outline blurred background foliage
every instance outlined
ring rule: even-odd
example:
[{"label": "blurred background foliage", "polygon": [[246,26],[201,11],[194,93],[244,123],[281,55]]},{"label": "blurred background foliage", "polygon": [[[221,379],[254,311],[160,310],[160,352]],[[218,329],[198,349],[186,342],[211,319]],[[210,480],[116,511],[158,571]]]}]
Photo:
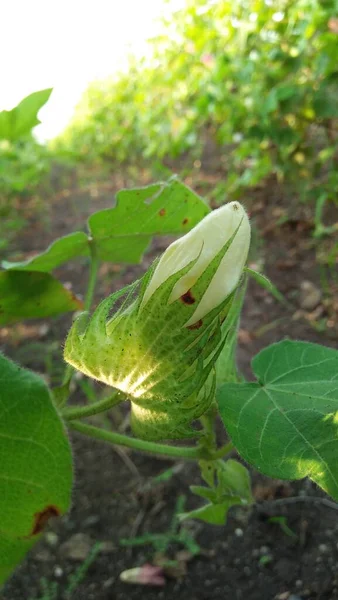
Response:
[{"label": "blurred background foliage", "polygon": [[219,148],[219,166],[226,176],[218,189],[219,196],[240,197],[243,191],[273,175],[297,192],[300,198],[313,199],[322,205],[328,200],[335,200],[338,188],[337,118],[338,114],[338,0],[211,0],[187,0],[185,6],[165,21],[162,35],[151,40],[149,54],[146,58],[130,57],[128,69],[113,78],[91,84],[78,105],[73,121],[51,146],[61,153],[88,163],[99,161],[109,163],[113,169],[122,163],[138,165],[153,164],[188,155],[190,162],[202,159],[210,142]]},{"label": "blurred background foliage", "polygon": [[[246,195],[248,189],[269,182],[273,176],[293,198],[312,201],[315,208],[315,238],[337,230],[337,225],[323,226],[322,213],[329,202],[337,202],[338,180],[338,0],[186,0],[182,8],[163,20],[161,34],[149,41],[146,57],[130,56],[127,68],[108,79],[92,83],[85,92],[70,123],[63,132],[46,147],[36,141],[30,131],[38,122],[31,103],[47,102],[50,89],[33,94],[13,110],[0,112],[0,198],[2,214],[19,197],[33,193],[56,158],[70,164],[105,169],[113,173],[121,167],[150,168],[157,176],[166,166],[182,174],[206,163],[219,174],[218,183],[210,198],[217,202]],[[6,120],[11,113],[18,115],[19,106],[34,115],[23,128],[10,132]]]}]

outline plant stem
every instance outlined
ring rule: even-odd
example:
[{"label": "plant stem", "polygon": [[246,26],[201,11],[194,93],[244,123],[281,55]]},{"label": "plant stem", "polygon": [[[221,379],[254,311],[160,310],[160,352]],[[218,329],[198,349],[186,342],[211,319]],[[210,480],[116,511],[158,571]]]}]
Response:
[{"label": "plant stem", "polygon": [[[96,248],[95,243],[93,239],[89,239],[90,260],[90,264],[89,277],[85,298],[84,305],[84,311],[89,311],[90,310],[94,294],[97,277],[99,266],[99,261]],[[69,389],[73,374],[75,370],[74,367],[69,364],[67,364],[64,374],[62,385],[65,389],[64,399],[59,405],[59,409],[66,404],[69,397]]]},{"label": "plant stem", "polygon": [[93,239],[89,239],[90,259],[90,268],[88,284],[84,304],[84,310],[89,311],[91,307],[92,302],[95,290],[96,283],[99,266],[99,260],[97,254],[97,250]]},{"label": "plant stem", "polygon": [[115,406],[124,400],[126,398],[122,393],[115,392],[109,396],[91,404],[83,406],[79,406],[67,408],[61,412],[62,418],[68,421],[70,421],[74,419],[88,417],[105,411]]},{"label": "plant stem", "polygon": [[117,433],[105,430],[77,421],[69,421],[70,428],[88,436],[111,444],[125,446],[140,451],[167,456],[167,457],[178,458],[189,460],[197,460],[202,459],[211,460],[213,457],[207,450],[199,446],[191,447],[183,447],[173,446],[142,440],[137,438],[133,438]]},{"label": "plant stem", "polygon": [[62,382],[62,386],[67,386],[68,384],[68,388],[72,377],[73,371],[74,373],[74,368],[72,365],[68,364],[67,365],[64,374],[63,380]]}]

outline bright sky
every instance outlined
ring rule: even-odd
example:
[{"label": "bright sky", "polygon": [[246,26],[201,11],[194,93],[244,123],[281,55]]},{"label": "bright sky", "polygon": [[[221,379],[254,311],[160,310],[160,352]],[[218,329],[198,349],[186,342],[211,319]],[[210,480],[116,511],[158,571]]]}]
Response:
[{"label": "bright sky", "polygon": [[[49,139],[62,130],[69,120],[82,92],[90,81],[110,75],[123,65],[127,54],[131,47],[143,54],[145,47],[145,40],[158,32],[159,26],[155,21],[163,10],[164,0],[4,0],[0,5],[0,55],[2,59],[0,79],[0,110],[13,108],[20,100],[31,92],[50,87],[55,88],[47,106],[41,110],[39,117],[42,122],[35,131],[39,139]],[[171,0],[171,7],[176,8],[182,5],[183,0]]]}]

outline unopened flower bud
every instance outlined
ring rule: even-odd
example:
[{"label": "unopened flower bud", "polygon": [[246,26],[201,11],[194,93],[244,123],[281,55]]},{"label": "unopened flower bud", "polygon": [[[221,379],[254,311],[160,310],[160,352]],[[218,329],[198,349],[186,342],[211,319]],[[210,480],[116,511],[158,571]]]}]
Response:
[{"label": "unopened flower bud", "polygon": [[[190,424],[208,409],[214,397],[215,385],[214,366],[223,348],[230,329],[234,326],[233,309],[247,256],[250,242],[250,224],[244,209],[238,202],[232,202],[210,213],[191,231],[168,247],[160,260],[154,264],[141,280],[104,300],[98,307],[91,318],[84,312],[74,324],[65,345],[65,359],[82,372],[122,391],[127,395],[132,407],[132,426],[135,434],[148,439],[169,439],[196,435]],[[116,302],[124,294],[125,300],[113,316],[108,316]]]},{"label": "unopened flower bud", "polygon": [[192,261],[197,260],[189,271],[178,280],[173,289],[169,298],[169,303],[173,302],[183,296],[194,286],[211,262],[227,243],[232,239],[231,243],[219,264],[204,294],[186,325],[188,326],[201,319],[224,301],[232,292],[236,288],[241,277],[246,260],[250,243],[250,226],[248,217],[243,207],[237,202],[231,202],[209,214],[187,234],[170,245],[161,258],[143,297],[142,306],[147,303],[156,289],[173,274],[183,269]]}]

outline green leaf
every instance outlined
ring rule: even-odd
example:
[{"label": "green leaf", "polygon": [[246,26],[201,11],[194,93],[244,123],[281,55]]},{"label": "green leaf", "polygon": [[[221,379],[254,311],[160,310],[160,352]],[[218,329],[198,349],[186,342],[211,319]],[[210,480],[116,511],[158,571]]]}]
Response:
[{"label": "green leaf", "polygon": [[51,88],[38,91],[33,93],[24,98],[16,107],[9,111],[3,110],[0,114],[0,139],[6,139],[12,141],[16,141],[30,132],[34,127],[40,123],[37,115],[42,106],[47,102],[51,94],[52,90]]},{"label": "green leaf", "polygon": [[2,261],[2,267],[6,269],[14,269],[34,271],[45,272],[49,272],[64,263],[79,256],[89,255],[88,238],[86,234],[82,232],[75,232],[55,240],[44,252],[43,252],[26,261],[14,262]]},{"label": "green leaf", "polygon": [[80,310],[83,303],[68,290],[64,288],[60,282],[53,278],[50,274],[34,272],[10,270],[0,273],[0,325],[11,323],[24,319],[35,318],[43,318],[60,314],[66,312]]},{"label": "green leaf", "polygon": [[227,499],[227,497],[238,497],[240,500],[240,504],[250,504],[253,500],[251,490],[250,477],[248,471],[244,465],[233,459],[230,459],[226,461],[218,461],[217,467],[218,487],[217,485],[218,498]]},{"label": "green leaf", "polygon": [[187,232],[199,222],[210,210],[203,200],[177,179],[173,178],[166,183],[160,183],[141,188],[119,191],[116,196],[116,204],[114,208],[103,210],[92,215],[88,221],[90,232],[97,245],[99,257],[103,260],[114,262],[139,263],[153,236],[159,234],[181,234]]},{"label": "green leaf", "polygon": [[286,340],[266,348],[253,359],[252,367],[257,379],[257,383],[224,384],[220,389],[218,395],[219,408],[223,422],[235,446],[242,457],[266,475],[282,479],[298,479],[308,476],[334,498],[338,500],[338,351],[314,344]]},{"label": "green leaf", "polygon": [[192,493],[212,502],[215,502],[217,496],[216,491],[205,486],[190,486],[190,489]]},{"label": "green leaf", "polygon": [[198,519],[210,524],[217,525],[224,525],[226,521],[227,514],[232,505],[239,503],[234,499],[230,499],[218,504],[212,504],[210,503],[206,505],[186,513],[181,513],[180,518],[181,521],[188,519]]},{"label": "green leaf", "polygon": [[1,522],[0,545],[0,585],[5,580],[17,563],[38,538],[50,518],[65,513],[70,507],[72,479],[72,459],[69,443],[62,424],[53,405],[48,388],[42,379],[32,372],[21,368],[13,362],[0,355],[0,457],[0,502]]}]

